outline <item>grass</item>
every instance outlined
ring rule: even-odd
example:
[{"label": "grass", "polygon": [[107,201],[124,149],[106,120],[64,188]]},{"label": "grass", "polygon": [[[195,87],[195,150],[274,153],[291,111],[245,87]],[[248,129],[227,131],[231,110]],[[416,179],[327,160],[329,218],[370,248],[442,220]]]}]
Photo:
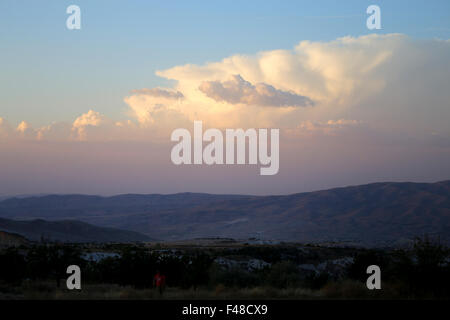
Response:
[{"label": "grass", "polygon": [[59,300],[57,299],[70,300],[74,299],[89,300],[130,300],[163,299],[173,300],[190,299],[194,300],[199,299],[240,299],[244,300],[261,299],[395,299],[397,295],[395,289],[388,286],[382,290],[368,290],[363,283],[347,280],[340,282],[330,282],[319,290],[313,290],[301,288],[281,288],[268,287],[234,288],[226,287],[220,284],[213,288],[184,289],[168,287],[161,296],[155,288],[139,289],[129,286],[121,286],[114,284],[84,284],[81,290],[70,290],[63,288],[56,288],[55,283],[43,281],[35,282],[25,282],[20,286],[7,291],[0,289],[0,299]]}]

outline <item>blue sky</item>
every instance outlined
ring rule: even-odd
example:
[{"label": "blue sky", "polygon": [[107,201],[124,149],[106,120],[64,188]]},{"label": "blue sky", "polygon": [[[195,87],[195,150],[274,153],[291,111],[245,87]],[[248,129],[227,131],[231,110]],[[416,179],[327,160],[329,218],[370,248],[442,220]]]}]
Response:
[{"label": "blue sky", "polygon": [[[15,124],[25,119],[37,126],[53,121],[70,121],[91,108],[118,120],[126,109],[123,99],[131,89],[148,88],[168,85],[168,80],[157,77],[154,71],[188,63],[203,64],[209,61],[217,61],[234,54],[252,54],[262,50],[291,49],[301,40],[328,41],[347,35],[357,36],[372,33],[365,26],[367,5],[377,4],[381,7],[382,29],[378,33],[403,33],[416,38],[450,38],[450,1],[214,1],[76,1],[35,1],[5,0],[0,2],[0,115]],[[82,29],[78,31],[68,31],[65,26],[66,15],[65,10],[71,3],[81,7]]]}]

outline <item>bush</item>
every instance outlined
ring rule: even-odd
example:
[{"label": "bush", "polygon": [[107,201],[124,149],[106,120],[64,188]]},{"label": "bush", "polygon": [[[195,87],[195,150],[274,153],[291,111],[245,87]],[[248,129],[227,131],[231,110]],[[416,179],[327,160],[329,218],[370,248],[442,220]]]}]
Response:
[{"label": "bush", "polygon": [[289,261],[283,261],[275,264],[270,267],[267,277],[267,283],[272,286],[276,288],[282,288],[295,287],[300,285],[301,280],[299,271],[297,267],[293,262]]},{"label": "bush", "polygon": [[13,248],[9,248],[4,253],[0,254],[0,279],[6,283],[11,284],[20,284],[22,280],[25,276],[26,264],[25,258],[19,253],[17,249]]}]

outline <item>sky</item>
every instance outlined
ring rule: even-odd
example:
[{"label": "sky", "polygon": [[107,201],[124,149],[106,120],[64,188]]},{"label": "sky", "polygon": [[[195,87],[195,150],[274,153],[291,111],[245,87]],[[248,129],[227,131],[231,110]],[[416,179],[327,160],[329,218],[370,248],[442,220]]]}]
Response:
[{"label": "sky", "polygon": [[[450,1],[440,1],[216,1],[18,1],[3,0],[0,7],[0,195],[52,193],[78,193],[93,194],[197,192],[263,194],[283,194],[380,181],[438,181],[450,178],[450,89]],[[193,129],[193,120],[201,120],[208,128],[280,128],[280,171],[275,176],[260,176],[258,168],[250,165],[176,166],[171,162],[171,132],[176,128]],[[81,8],[81,30],[68,30],[66,8],[73,3]],[[366,25],[368,5],[377,4],[381,10],[381,30],[369,30]]]}]

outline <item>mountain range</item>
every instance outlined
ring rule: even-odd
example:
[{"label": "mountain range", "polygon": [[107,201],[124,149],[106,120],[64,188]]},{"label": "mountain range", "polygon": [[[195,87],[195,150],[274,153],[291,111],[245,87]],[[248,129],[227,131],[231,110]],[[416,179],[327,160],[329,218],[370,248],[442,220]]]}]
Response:
[{"label": "mountain range", "polygon": [[348,241],[371,245],[393,245],[426,234],[438,235],[444,242],[450,242],[450,180],[433,183],[391,182],[377,183],[286,195],[262,196],[242,195],[220,195],[196,193],[183,193],[166,195],[156,194],[145,195],[129,194],[107,197],[83,195],[54,195],[20,198],[10,198],[0,202],[0,217],[11,219],[79,220],[96,226],[129,230],[161,240],[176,240],[203,237],[229,237],[243,239],[252,237],[272,240],[309,242]]}]

